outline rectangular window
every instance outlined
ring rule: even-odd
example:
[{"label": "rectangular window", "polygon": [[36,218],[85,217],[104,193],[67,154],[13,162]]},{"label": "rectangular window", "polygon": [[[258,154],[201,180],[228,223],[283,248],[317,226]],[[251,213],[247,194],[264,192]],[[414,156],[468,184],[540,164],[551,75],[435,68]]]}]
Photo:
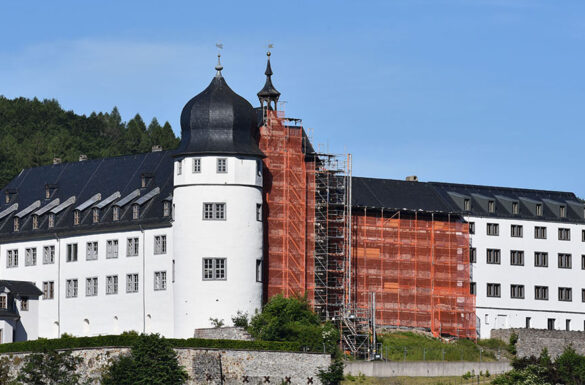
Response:
[{"label": "rectangular window", "polygon": [[582,230],[582,242],[585,242],[585,230]]},{"label": "rectangular window", "polygon": [[500,297],[501,295],[501,293],[500,288],[501,288],[500,284],[494,283],[488,283],[487,286],[487,297]]},{"label": "rectangular window", "polygon": [[489,264],[500,264],[501,262],[501,254],[499,249],[487,249],[486,254],[486,262]]},{"label": "rectangular window", "polygon": [[499,224],[489,223],[487,225],[487,235],[494,236],[498,236],[499,234]]},{"label": "rectangular window", "polygon": [[262,221],[262,204],[256,204],[256,220],[258,221]]},{"label": "rectangular window", "polygon": [[565,329],[566,331],[570,331],[570,326],[571,320],[569,319],[566,320],[566,325]]},{"label": "rectangular window", "polygon": [[470,282],[470,294],[475,295],[477,294],[476,283],[474,282]]},{"label": "rectangular window", "polygon": [[168,201],[164,201],[163,204],[163,216],[167,217],[170,216],[170,202]]},{"label": "rectangular window", "polygon": [[86,260],[97,260],[98,258],[98,242],[87,242]]},{"label": "rectangular window", "polygon": [[488,212],[491,213],[495,213],[495,201],[491,200],[489,200],[488,203]]},{"label": "rectangular window", "polygon": [[74,210],[73,213],[73,219],[74,225],[79,225],[80,223],[80,211],[78,210]]},{"label": "rectangular window", "polygon": [[50,299],[54,299],[54,281],[46,281],[44,282],[43,283],[43,299],[46,300]]},{"label": "rectangular window", "polygon": [[226,258],[203,258],[203,280],[226,280]]},{"label": "rectangular window", "polygon": [[118,276],[116,275],[106,276],[106,294],[118,294]]},{"label": "rectangular window", "polygon": [[76,279],[70,279],[66,280],[66,297],[69,298],[74,298],[78,296],[78,280]]},{"label": "rectangular window", "polygon": [[511,237],[523,238],[523,226],[521,225],[511,225]]},{"label": "rectangular window", "polygon": [[473,222],[469,222],[469,234],[475,234],[475,223]]},{"label": "rectangular window", "polygon": [[69,262],[76,262],[78,259],[78,250],[77,243],[73,243],[75,244],[67,244],[67,254],[66,261]]},{"label": "rectangular window", "polygon": [[100,213],[99,208],[95,207],[92,209],[93,223],[98,223],[99,221],[99,215]]},{"label": "rectangular window", "polygon": [[217,161],[217,173],[227,173],[227,159],[225,158],[218,158]]},{"label": "rectangular window", "polygon": [[25,266],[35,266],[37,262],[37,249],[35,248],[26,248],[25,251]]},{"label": "rectangular window", "polygon": [[166,254],[167,250],[167,244],[166,235],[159,235],[154,237],[154,254]]},{"label": "rectangular window", "polygon": [[524,285],[511,284],[510,293],[511,298],[516,299],[524,299]]},{"label": "rectangular window", "polygon": [[538,216],[542,216],[543,214],[543,208],[542,204],[536,204],[536,215]]},{"label": "rectangular window", "polygon": [[548,318],[547,321],[547,329],[550,330],[555,330],[555,319],[551,318]]},{"label": "rectangular window", "polygon": [[49,213],[48,220],[48,226],[49,228],[53,228],[55,224],[55,214],[53,213]]},{"label": "rectangular window", "polygon": [[569,241],[570,239],[570,229],[566,228],[559,228],[558,231],[558,239],[561,240]]},{"label": "rectangular window", "polygon": [[546,286],[535,286],[535,300],[548,300],[548,287]]},{"label": "rectangular window", "polygon": [[563,253],[559,253],[558,256],[558,268],[569,269],[573,268],[572,267],[572,256],[571,254]]},{"label": "rectangular window", "polygon": [[118,221],[119,219],[119,212],[120,208],[118,206],[114,206],[113,208],[113,212],[112,217],[113,215],[113,221]]},{"label": "rectangular window", "polygon": [[516,250],[511,250],[510,253],[510,264],[516,266],[524,266],[524,251]]},{"label": "rectangular window", "polygon": [[7,268],[19,267],[18,266],[18,250],[16,249],[12,249],[14,250],[7,250]]},{"label": "rectangular window", "polygon": [[52,246],[44,246],[43,249],[43,264],[53,264],[55,261],[55,246],[51,245]]},{"label": "rectangular window", "polygon": [[226,214],[225,203],[203,203],[203,220],[225,220]]},{"label": "rectangular window", "polygon": [[18,217],[14,217],[13,222],[13,230],[16,232],[20,231],[19,230],[19,219]]},{"label": "rectangular window", "polygon": [[526,317],[525,320],[525,328],[529,329],[531,326],[531,317]]},{"label": "rectangular window", "polygon": [[167,286],[167,276],[166,271],[160,271],[154,273],[154,289],[155,291],[166,290]]},{"label": "rectangular window", "polygon": [[256,282],[262,282],[262,260],[258,259],[256,261]]},{"label": "rectangular window", "polygon": [[132,207],[132,215],[133,219],[139,219],[139,212],[140,208],[138,204],[133,204]]},{"label": "rectangular window", "polygon": [[539,267],[548,267],[548,253],[544,252],[535,252],[534,255],[534,266]]},{"label": "rectangular window", "polygon": [[38,228],[39,224],[38,219],[38,215],[33,215],[32,218],[32,226],[33,230],[39,229]]},{"label": "rectangular window", "polygon": [[98,292],[98,278],[96,277],[86,278],[86,296],[97,296]]},{"label": "rectangular window", "polygon": [[200,173],[201,171],[201,159],[199,158],[194,158],[193,161],[193,168],[192,172],[195,173]]},{"label": "rectangular window", "polygon": [[5,295],[0,295],[0,308],[3,309],[7,309],[7,296]]},{"label": "rectangular window", "polygon": [[127,257],[138,256],[139,254],[139,238],[135,237],[137,238],[128,238],[127,241]]},{"label": "rectangular window", "polygon": [[28,311],[29,309],[29,302],[27,297],[22,297],[21,299],[20,306],[21,304],[20,309],[22,311]]},{"label": "rectangular window", "polygon": [[512,211],[513,215],[518,215],[519,213],[519,203],[517,202],[512,202]]},{"label": "rectangular window", "polygon": [[177,163],[177,175],[181,175],[182,173],[182,160],[179,160]]},{"label": "rectangular window", "polygon": [[468,211],[467,212],[471,211],[471,200],[467,198],[465,199],[464,200],[464,211]]},{"label": "rectangular window", "polygon": [[477,261],[477,255],[476,248],[471,247],[469,250],[470,250],[470,263],[476,263]]},{"label": "rectangular window", "polygon": [[582,302],[585,302],[585,289],[582,289]]},{"label": "rectangular window", "polygon": [[537,239],[546,239],[547,237],[547,231],[546,227],[539,226],[535,226],[535,233],[534,238]]},{"label": "rectangular window", "polygon": [[560,301],[567,302],[571,302],[572,300],[572,288],[563,287],[559,287],[558,290],[558,300]]},{"label": "rectangular window", "polygon": [[134,293],[138,292],[139,288],[138,274],[127,274],[127,283],[126,292],[129,293]]},{"label": "rectangular window", "polygon": [[107,259],[111,259],[118,258],[118,240],[114,239],[115,240],[107,240],[106,243],[106,257]]},{"label": "rectangular window", "polygon": [[561,218],[565,218],[566,216],[566,206],[560,206],[559,209],[559,215]]}]

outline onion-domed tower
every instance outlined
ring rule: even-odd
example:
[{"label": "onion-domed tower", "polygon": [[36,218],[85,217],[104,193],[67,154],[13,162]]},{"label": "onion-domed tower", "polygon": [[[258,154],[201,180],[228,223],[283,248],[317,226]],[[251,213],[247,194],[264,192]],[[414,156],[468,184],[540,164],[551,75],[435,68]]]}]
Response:
[{"label": "onion-domed tower", "polygon": [[194,329],[211,326],[209,317],[221,319],[229,323],[238,310],[251,314],[261,307],[262,285],[263,225],[262,220],[262,160],[264,156],[257,144],[258,132],[256,113],[250,103],[230,89],[221,73],[222,67],[218,56],[217,73],[207,88],[188,102],[183,109],[181,116],[182,139],[175,156],[173,204],[174,208],[173,241],[175,258],[174,309],[174,334],[176,338],[193,337]]}]

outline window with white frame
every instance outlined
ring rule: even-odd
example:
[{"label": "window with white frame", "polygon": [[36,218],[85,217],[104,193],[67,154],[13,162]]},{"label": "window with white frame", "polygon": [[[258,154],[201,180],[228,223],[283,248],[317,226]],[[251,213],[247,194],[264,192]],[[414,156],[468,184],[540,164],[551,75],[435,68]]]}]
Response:
[{"label": "window with white frame", "polygon": [[138,274],[127,274],[126,288],[126,292],[129,293],[134,293],[138,292],[139,288],[139,278]]},{"label": "window with white frame", "polygon": [[127,257],[138,256],[139,254],[139,238],[135,237],[133,238],[128,238],[127,241]]},{"label": "window with white frame", "polygon": [[98,242],[87,242],[86,259],[87,260],[97,260],[98,258]]},{"label": "window with white frame", "polygon": [[203,220],[225,220],[226,216],[226,203],[203,203]]},{"label": "window with white frame", "polygon": [[97,296],[98,292],[98,278],[96,277],[91,277],[86,279],[86,296]]},{"label": "window with white frame", "polygon": [[44,281],[43,284],[43,299],[45,300],[54,299],[54,281]]},{"label": "window with white frame", "polygon": [[510,287],[510,297],[514,299],[524,299],[525,294],[524,293],[524,285],[514,284],[513,283]]},{"label": "window with white frame", "polygon": [[35,266],[37,262],[37,249],[35,248],[26,248],[25,251],[25,266]]},{"label": "window with white frame", "polygon": [[516,266],[524,266],[524,251],[518,250],[511,250],[510,253],[510,264]]},{"label": "window with white frame", "polygon": [[491,223],[487,223],[487,235],[494,236],[498,236],[499,234],[499,224]]},{"label": "window with white frame", "polygon": [[548,286],[535,286],[535,300],[548,300]]},{"label": "window with white frame", "polygon": [[106,276],[106,294],[118,294],[118,276],[116,275],[109,275],[111,276]]},{"label": "window with white frame", "polygon": [[498,283],[487,283],[487,291],[486,293],[487,297],[500,297],[501,295],[501,285]]},{"label": "window with white frame", "polygon": [[154,236],[154,254],[166,254],[167,250],[167,240],[166,235],[156,235],[158,236]]},{"label": "window with white frame", "polygon": [[76,279],[67,279],[66,282],[66,297],[69,298],[74,298],[78,296],[78,280]]},{"label": "window with white frame", "polygon": [[537,205],[536,203],[536,215],[539,216],[543,216],[543,208],[542,204],[538,203]]},{"label": "window with white frame", "polygon": [[569,241],[570,239],[570,229],[568,228],[559,228],[558,231],[558,239],[560,240]]},{"label": "window with white frame", "polygon": [[203,258],[203,280],[226,280],[226,258]]},{"label": "window with white frame", "polygon": [[572,300],[572,288],[563,287],[559,287],[558,290],[558,300],[564,302],[571,302]]},{"label": "window with white frame", "polygon": [[500,249],[487,249],[486,254],[486,263],[489,264],[500,264],[501,262],[501,253]]},{"label": "window with white frame", "polygon": [[109,259],[118,258],[118,241],[117,239],[113,239],[111,240],[107,240],[106,243],[106,258]]},{"label": "window with white frame", "polygon": [[167,275],[166,271],[159,271],[154,273],[154,290],[158,291],[162,290],[166,290],[167,286]]},{"label": "window with white frame", "polygon": [[225,158],[218,158],[217,161],[217,173],[227,173],[227,159]]},{"label": "window with white frame", "polygon": [[28,297],[21,297],[20,302],[20,310],[23,311],[28,311],[29,309],[29,302]]},{"label": "window with white frame", "polygon": [[469,224],[469,234],[475,234],[475,224],[476,223],[472,222],[467,223]]},{"label": "window with white frame", "polygon": [[262,276],[262,261],[261,259],[257,259],[256,262],[256,282],[261,282],[263,281]]},{"label": "window with white frame", "polygon": [[43,264],[53,264],[55,261],[55,247],[54,245],[50,245],[48,246],[44,246],[43,249]]},{"label": "window with white frame", "polygon": [[471,211],[471,200],[469,198],[465,198],[464,201],[464,211],[468,211],[467,212]]},{"label": "window with white frame", "polygon": [[470,263],[476,263],[477,261],[477,253],[476,248],[472,247],[471,246],[469,250],[470,254]]},{"label": "window with white frame", "polygon": [[11,268],[18,267],[18,251],[17,249],[13,249],[11,250],[7,250],[7,268]]},{"label": "window with white frame", "polygon": [[192,172],[195,173],[201,173],[201,158],[193,158],[192,168]]},{"label": "window with white frame", "polygon": [[548,253],[546,252],[535,252],[534,255],[534,265],[537,267],[548,267]]},{"label": "window with white frame", "polygon": [[495,201],[491,200],[489,200],[488,203],[488,212],[491,213],[495,213]]},{"label": "window with white frame", "polygon": [[76,262],[78,259],[78,247],[77,243],[72,243],[74,244],[67,244],[67,252],[66,261],[69,262]]},{"label": "window with white frame", "polygon": [[0,294],[0,308],[3,309],[7,309],[8,302],[7,299],[7,295],[5,294]]},{"label": "window with white frame", "polygon": [[547,228],[542,226],[535,226],[535,233],[534,238],[537,239],[546,239],[547,237]]},{"label": "window with white frame", "polygon": [[262,221],[262,204],[256,204],[256,220],[258,221]]},{"label": "window with white frame", "polygon": [[511,237],[523,238],[523,226],[521,225],[511,225]]},{"label": "window with white frame", "polygon": [[561,218],[565,218],[566,216],[566,206],[560,206],[559,209],[559,215]]},{"label": "window with white frame", "polygon": [[558,268],[569,269],[573,268],[572,267],[572,255],[568,253],[559,253],[558,256]]}]

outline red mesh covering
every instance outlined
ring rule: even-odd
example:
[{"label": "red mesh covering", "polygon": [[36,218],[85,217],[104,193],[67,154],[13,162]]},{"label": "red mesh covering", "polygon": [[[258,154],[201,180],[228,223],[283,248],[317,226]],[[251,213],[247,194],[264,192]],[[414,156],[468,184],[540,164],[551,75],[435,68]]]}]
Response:
[{"label": "red mesh covering", "polygon": [[265,283],[265,300],[279,293],[287,296],[307,294],[312,302],[314,283],[314,265],[312,257],[314,249],[314,206],[315,202],[314,191],[314,162],[305,159],[304,146],[306,138],[302,127],[286,125],[283,112],[267,111],[266,123],[260,130],[260,148],[266,156],[264,160],[265,225],[265,253],[268,277]]},{"label": "red mesh covering", "polygon": [[379,326],[398,326],[430,329],[435,335],[444,334],[475,339],[475,297],[470,292],[469,238],[468,224],[448,219],[440,220],[414,215],[406,218],[398,213],[388,219],[381,210],[378,214],[354,212],[352,218],[352,265],[353,281],[352,296],[358,306],[368,307],[369,293],[376,292],[376,319]]}]

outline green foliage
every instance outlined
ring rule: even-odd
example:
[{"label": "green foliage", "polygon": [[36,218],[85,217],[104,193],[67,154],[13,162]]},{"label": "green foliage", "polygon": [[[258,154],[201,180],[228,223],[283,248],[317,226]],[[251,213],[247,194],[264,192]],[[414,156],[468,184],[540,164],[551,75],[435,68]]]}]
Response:
[{"label": "green foliage", "polygon": [[60,352],[52,350],[42,353],[34,353],[27,356],[17,378],[17,382],[27,385],[79,385],[81,374],[76,371],[78,365],[82,362],[82,358],[74,356],[70,351]]},{"label": "green foliage", "polygon": [[336,353],[339,334],[334,325],[330,323],[321,324],[318,315],[312,311],[306,297],[299,297],[285,298],[281,295],[276,295],[270,299],[261,312],[253,316],[248,330],[253,337],[266,341],[294,341],[305,347],[315,351],[321,351],[325,350],[330,353]]},{"label": "green foliage", "polygon": [[88,116],[75,114],[71,111],[64,111],[56,100],[44,100],[20,98],[10,99],[0,96],[0,187],[5,185],[24,168],[50,164],[55,156],[66,162],[77,161],[80,154],[85,154],[90,158],[97,158],[139,153],[150,151],[152,145],[159,144],[165,149],[177,148],[179,141],[175,136],[168,121],[161,127],[155,117],[147,128],[142,118],[138,114],[127,123],[123,122],[116,106],[110,113],[93,113]]},{"label": "green foliage", "polygon": [[516,345],[518,341],[519,336],[515,333],[512,333],[510,336],[509,341],[509,345],[508,350],[511,354],[516,355],[517,351],[516,349]]},{"label": "green foliage", "polygon": [[132,348],[130,355],[120,357],[112,363],[102,378],[102,385],[180,385],[185,383],[188,378],[188,376],[184,368],[179,365],[176,352],[173,349],[171,342],[162,337],[157,334],[139,336]]},{"label": "green foliage", "polygon": [[[102,347],[106,346],[113,347],[130,347],[134,345],[139,337],[136,332],[127,332],[121,335],[110,335],[90,337],[74,337],[55,339],[42,339],[20,342],[0,344],[0,353],[23,352],[44,352],[50,350],[72,349],[79,348]],[[167,339],[176,348],[200,348],[223,349],[254,350],[291,351],[301,351],[301,345],[294,342],[252,341],[222,340],[202,339],[193,338],[189,339]]]},{"label": "green foliage", "polygon": [[210,317],[209,319],[211,323],[214,328],[220,328],[224,326],[224,324],[225,324],[223,319],[213,318]]},{"label": "green foliage", "polygon": [[10,369],[11,363],[8,357],[4,357],[0,358],[0,385],[10,385],[15,384],[15,380],[10,376]]},{"label": "green foliage", "polygon": [[234,316],[232,318],[233,325],[236,327],[248,328],[249,324],[249,318],[248,313],[240,311],[237,311],[237,314]]},{"label": "green foliage", "polygon": [[327,369],[319,369],[317,376],[320,380],[323,385],[339,385],[344,378],[343,372],[344,366],[343,361],[339,360],[334,360]]}]

